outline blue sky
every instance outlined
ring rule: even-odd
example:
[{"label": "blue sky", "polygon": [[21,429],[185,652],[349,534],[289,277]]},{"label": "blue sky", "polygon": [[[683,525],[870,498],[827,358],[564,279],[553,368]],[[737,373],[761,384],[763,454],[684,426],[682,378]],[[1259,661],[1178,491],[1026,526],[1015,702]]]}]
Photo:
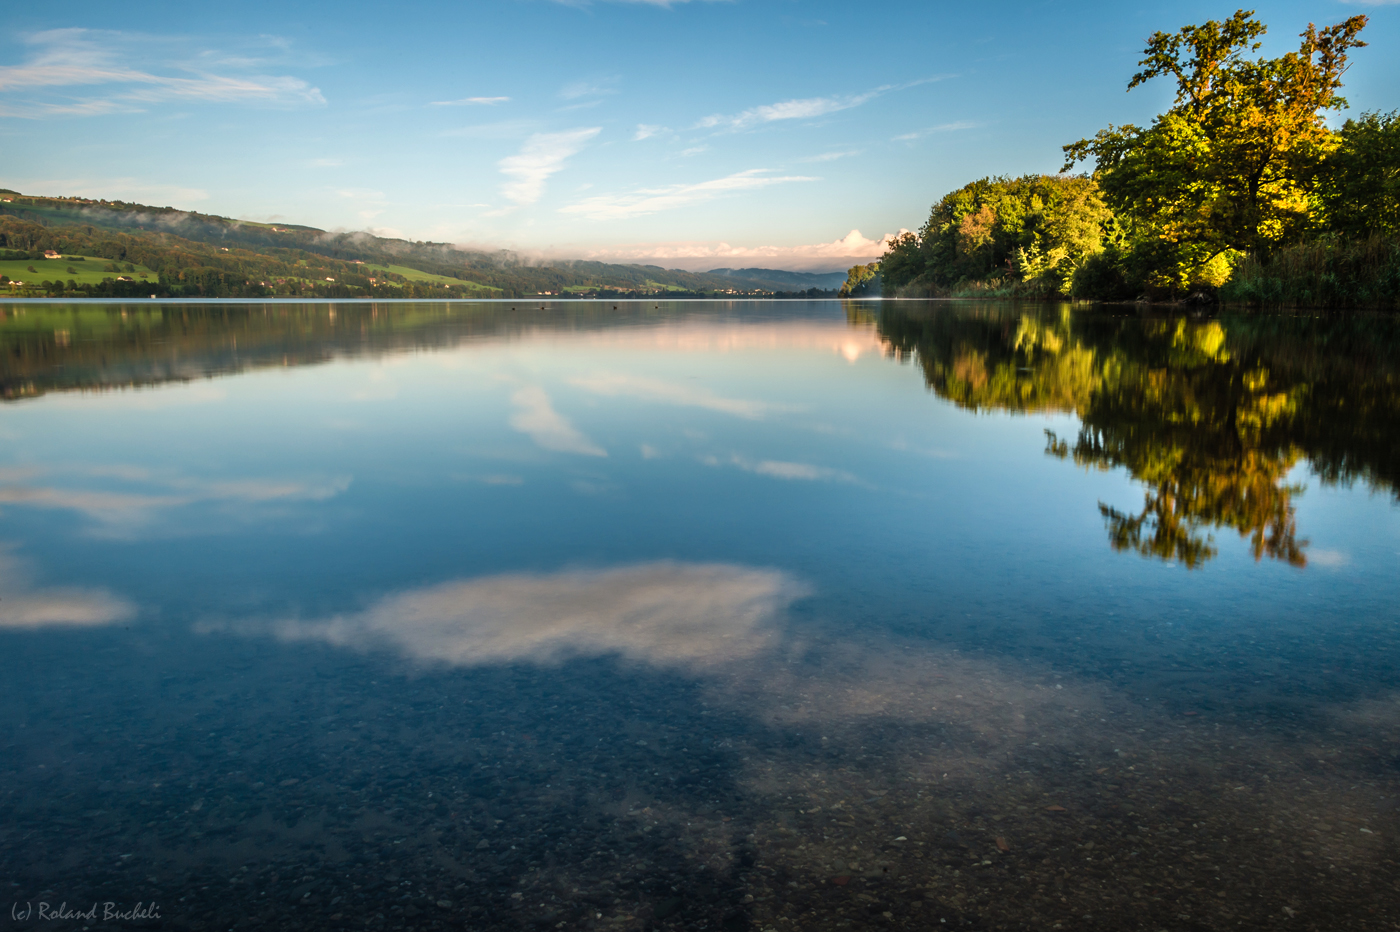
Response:
[{"label": "blue sky", "polygon": [[[1231,14],[1233,4],[842,2],[783,0],[652,2],[521,0],[455,4],[72,2],[11,7],[0,57],[0,183],[24,192],[132,200],[256,220],[275,220],[559,256],[627,261],[656,258],[669,266],[841,267],[851,258],[877,255],[881,236],[920,225],[934,199],[968,181],[988,174],[1056,171],[1062,145],[1110,123],[1146,122],[1169,102],[1170,88],[1162,82],[1124,93],[1148,34]],[[1317,1],[1260,4],[1258,17],[1271,27],[1265,53],[1281,54],[1310,21],[1327,25],[1359,12],[1373,18],[1346,82],[1353,111],[1400,108],[1400,5]]]}]

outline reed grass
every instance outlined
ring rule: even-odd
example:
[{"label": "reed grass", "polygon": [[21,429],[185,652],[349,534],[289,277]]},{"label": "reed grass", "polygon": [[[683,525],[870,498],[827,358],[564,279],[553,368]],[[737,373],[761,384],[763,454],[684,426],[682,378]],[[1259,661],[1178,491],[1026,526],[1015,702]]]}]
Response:
[{"label": "reed grass", "polygon": [[1249,256],[1234,271],[1231,277],[1219,290],[1221,303],[1268,308],[1351,308],[1394,309],[1400,306],[1400,240],[1393,236],[1373,235],[1364,239],[1330,237],[1278,250],[1266,262]]}]

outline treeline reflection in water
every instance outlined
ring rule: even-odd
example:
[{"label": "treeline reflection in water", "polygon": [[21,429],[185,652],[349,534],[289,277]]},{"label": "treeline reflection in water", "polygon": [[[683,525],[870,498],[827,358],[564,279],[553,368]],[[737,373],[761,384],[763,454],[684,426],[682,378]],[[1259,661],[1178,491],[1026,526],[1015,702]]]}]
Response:
[{"label": "treeline reflection in water", "polygon": [[1217,554],[1210,532],[1224,527],[1249,540],[1253,555],[1305,565],[1307,540],[1298,535],[1294,499],[1303,491],[1295,469],[1304,459],[1325,484],[1362,482],[1379,492],[1395,496],[1400,475],[1400,323],[1394,315],[1275,316],[1261,315],[1212,317],[1078,311],[1064,307],[914,307],[883,305],[877,316],[879,332],[898,357],[916,359],[930,388],[959,406],[977,411],[1070,412],[1081,422],[1077,436],[1065,439],[1048,430],[1046,453],[1091,469],[1123,468],[1147,487],[1142,508],[1135,513],[1101,505],[1113,547],[1196,567]]},{"label": "treeline reflection in water", "polygon": [[[964,409],[1018,413],[1072,413],[1081,424],[1074,438],[1047,431],[1046,453],[1090,469],[1124,469],[1147,487],[1142,507],[1132,512],[1101,504],[1112,547],[1195,567],[1217,555],[1213,531],[1230,529],[1249,541],[1253,555],[1305,566],[1308,540],[1297,528],[1295,498],[1303,492],[1296,468],[1305,461],[1325,484],[1361,483],[1394,496],[1400,483],[1400,323],[1394,315],[1352,314],[1304,315],[1146,313],[967,302],[847,302],[847,316],[856,326],[874,324],[890,355],[918,363],[931,390]],[[103,390],[184,381],[265,367],[319,364],[338,357],[440,348],[478,339],[508,339],[539,330],[575,331],[673,321],[690,313],[707,319],[754,312],[742,304],[707,303],[696,313],[681,304],[566,302],[514,304],[378,303],[226,305],[12,305],[0,309],[0,391],[10,401],[58,390]],[[761,306],[760,318],[791,321],[797,313],[775,302]]]}]

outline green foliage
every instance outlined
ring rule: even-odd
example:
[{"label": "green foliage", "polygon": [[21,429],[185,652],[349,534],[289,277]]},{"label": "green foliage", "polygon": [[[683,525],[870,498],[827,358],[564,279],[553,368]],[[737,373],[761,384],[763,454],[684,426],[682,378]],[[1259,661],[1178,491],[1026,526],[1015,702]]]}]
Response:
[{"label": "green foliage", "polygon": [[105,278],[113,278],[120,273],[103,268],[107,264],[101,257],[92,257],[90,261],[78,262],[84,258],[74,254],[67,254],[63,265],[51,260],[44,264],[13,258],[0,258],[0,274],[6,274],[10,280],[37,284],[42,277],[51,277],[60,272],[66,277],[72,277],[78,285],[97,285]]},{"label": "green foliage", "polygon": [[1068,295],[1076,269],[1103,247],[1104,226],[1111,218],[1093,181],[1082,177],[1030,175],[1019,178],[983,178],[947,195],[932,207],[930,216],[917,235],[908,233],[892,244],[880,264],[886,290],[942,294],[973,290],[990,291],[1001,290],[1030,295]]},{"label": "green foliage", "polygon": [[[1141,282],[1151,291],[1172,293],[1221,285],[1243,252],[1265,258],[1278,247],[1303,240],[1317,225],[1315,185],[1319,165],[1337,143],[1324,121],[1326,111],[1346,107],[1339,92],[1349,50],[1366,45],[1357,38],[1368,19],[1358,15],[1320,31],[1310,24],[1302,34],[1299,50],[1274,59],[1248,59],[1267,28],[1242,9],[1228,19],[1151,36],[1130,89],[1162,76],[1176,80],[1175,105],[1146,128],[1109,126],[1092,137],[1065,146],[1066,170],[1091,156],[1097,161],[1095,175],[1111,208],[1133,226],[1138,242],[1131,251],[1148,256],[1150,266]],[[1366,168],[1351,159],[1355,174],[1367,176]]]},{"label": "green foliage", "polygon": [[1362,239],[1353,239],[1332,235],[1277,250],[1266,263],[1252,257],[1243,261],[1219,292],[1223,302],[1275,308],[1319,307],[1324,308],[1368,307],[1393,309],[1400,308],[1400,240],[1378,234]]},{"label": "green foliage", "polygon": [[1356,120],[1348,120],[1337,136],[1335,149],[1328,155],[1318,171],[1318,192],[1325,210],[1327,227],[1356,238],[1379,233],[1400,237],[1400,110],[1385,114],[1369,113]]},{"label": "green foliage", "polygon": [[854,266],[848,270],[847,280],[838,291],[838,296],[844,298],[877,295],[881,292],[880,262]]},{"label": "green foliage", "polygon": [[1092,179],[1066,177],[986,178],[954,191],[935,204],[924,228],[893,243],[881,261],[887,290],[910,295],[1056,297],[1096,300],[1185,297],[1277,306],[1395,306],[1400,303],[1400,275],[1396,271],[1400,232],[1400,113],[1366,114],[1333,132],[1324,115],[1346,106],[1340,82],[1367,18],[1356,15],[1328,28],[1306,27],[1297,50],[1272,59],[1253,57],[1267,28],[1242,9],[1229,18],[1151,36],[1129,90],[1163,76],[1176,83],[1174,104],[1145,128],[1113,125],[1065,147],[1065,171],[1091,157],[1097,165]]}]

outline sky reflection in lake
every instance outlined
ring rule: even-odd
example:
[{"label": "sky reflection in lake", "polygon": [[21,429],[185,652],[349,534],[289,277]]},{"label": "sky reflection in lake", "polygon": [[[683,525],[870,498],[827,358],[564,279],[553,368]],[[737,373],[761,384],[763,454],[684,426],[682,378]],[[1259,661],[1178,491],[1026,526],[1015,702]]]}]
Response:
[{"label": "sky reflection in lake", "polygon": [[[4,306],[0,430],[0,634],[12,663],[4,688],[6,815],[0,855],[18,898],[156,900],[194,929],[295,915],[303,928],[927,928],[1235,928],[1292,919],[1301,928],[1383,928],[1396,914],[1400,518],[1395,503],[1400,428],[1400,339],[1386,318],[1139,317],[1052,307],[814,304],[494,305]],[[75,838],[65,850],[34,849],[58,825]]]}]

